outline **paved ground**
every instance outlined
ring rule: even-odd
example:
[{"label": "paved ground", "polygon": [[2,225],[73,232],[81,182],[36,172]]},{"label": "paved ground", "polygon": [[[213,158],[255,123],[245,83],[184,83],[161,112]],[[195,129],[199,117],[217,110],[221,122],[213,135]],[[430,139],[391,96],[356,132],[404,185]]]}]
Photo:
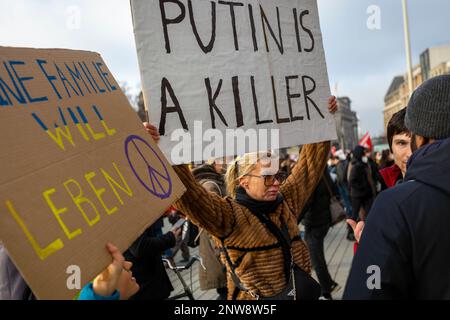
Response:
[{"label": "paved ground", "polygon": [[[341,299],[346,280],[350,269],[353,255],[353,242],[348,241],[346,238],[346,226],[345,222],[343,222],[330,229],[325,240],[325,254],[329,269],[331,275],[340,286],[339,290],[333,293],[334,299]],[[188,285],[192,285],[193,293],[196,300],[213,300],[217,298],[217,294],[215,290],[203,291],[199,289],[198,273],[199,263],[195,263],[191,270],[181,272],[183,278]],[[174,272],[167,270],[170,278],[175,289],[172,293],[172,296],[183,292],[183,287],[180,281]],[[198,248],[191,249],[191,255],[198,254]],[[175,258],[175,262],[181,260],[181,255],[179,252]]]}]

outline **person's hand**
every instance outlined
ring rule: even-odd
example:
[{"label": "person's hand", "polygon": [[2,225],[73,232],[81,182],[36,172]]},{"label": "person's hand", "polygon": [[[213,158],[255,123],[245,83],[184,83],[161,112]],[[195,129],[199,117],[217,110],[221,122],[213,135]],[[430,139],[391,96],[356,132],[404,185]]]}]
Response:
[{"label": "person's hand", "polygon": [[330,96],[328,99],[328,109],[331,114],[333,114],[338,111],[338,107],[337,100],[335,96]]},{"label": "person's hand", "polygon": [[176,229],[172,229],[171,231],[176,239],[178,239],[181,234],[182,230],[182,228],[178,228]]},{"label": "person's hand", "polygon": [[356,222],[355,220],[351,219],[347,219],[346,222],[352,227],[356,241],[359,242],[365,225],[365,222],[363,221]]},{"label": "person's hand", "polygon": [[102,296],[111,296],[118,287],[120,278],[123,271],[124,270],[125,260],[122,254],[117,247],[110,243],[105,246],[111,255],[113,260],[111,264],[100,274],[94,279],[93,283],[93,287],[95,294]]},{"label": "person's hand", "polygon": [[156,144],[157,143],[158,143],[160,139],[160,135],[158,129],[153,125],[147,122],[144,122],[143,124],[145,129],[152,137]]}]

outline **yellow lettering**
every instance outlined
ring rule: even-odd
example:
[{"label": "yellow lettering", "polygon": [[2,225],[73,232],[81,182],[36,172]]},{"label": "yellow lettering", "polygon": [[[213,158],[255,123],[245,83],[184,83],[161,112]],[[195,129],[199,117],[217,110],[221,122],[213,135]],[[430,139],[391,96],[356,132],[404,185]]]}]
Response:
[{"label": "yellow lettering", "polygon": [[70,130],[68,126],[64,126],[65,130],[65,132],[59,127],[55,128],[55,131],[56,135],[49,130],[46,131],[53,141],[55,141],[60,148],[64,151],[65,151],[65,146],[62,138],[63,136],[73,145],[71,146],[75,146]]},{"label": "yellow lettering", "polygon": [[83,137],[86,141],[90,141],[90,138],[89,137],[83,128],[83,126],[79,123],[75,125],[77,126],[77,127]]},{"label": "yellow lettering", "polygon": [[[74,203],[82,214],[84,218],[87,222],[89,226],[92,226],[97,223],[100,219],[100,215],[97,209],[91,200],[83,196],[83,192],[81,187],[77,181],[73,179],[69,179],[63,184],[67,191],[71,197]],[[95,216],[92,220],[88,218],[88,217],[81,205],[84,203],[86,203],[90,205],[95,212]],[[68,186],[70,184],[74,184],[78,189],[78,195],[76,195],[72,192]]]},{"label": "yellow lettering", "polygon": [[41,260],[45,260],[49,256],[64,247],[64,245],[61,239],[57,239],[44,248],[41,248],[30,232],[26,226],[24,222],[16,211],[11,202],[12,201],[6,201],[6,205],[9,211],[14,219],[18,224],[31,244],[34,250],[38,256]]},{"label": "yellow lettering", "polygon": [[63,219],[59,216],[62,214],[66,212],[67,208],[66,207],[59,209],[57,208],[50,198],[50,194],[51,195],[56,192],[56,189],[52,188],[43,192],[43,196],[45,199],[50,208],[69,240],[73,239],[73,238],[82,233],[82,229],[78,229],[72,232],[70,232],[68,228],[62,220]]},{"label": "yellow lettering", "polygon": [[95,140],[99,140],[103,138],[105,138],[105,134],[103,133],[95,133],[91,127],[87,122],[86,124],[85,124],[88,130],[94,139]]},{"label": "yellow lettering", "polygon": [[86,174],[85,173],[85,178],[89,184],[99,200],[101,204],[105,210],[108,215],[110,215],[117,211],[119,209],[116,207],[111,208],[113,209],[109,209],[106,205],[101,196],[106,190],[107,189],[103,188],[97,189],[94,185],[91,180],[96,176],[95,172],[90,172]]},{"label": "yellow lettering", "polygon": [[113,161],[113,165],[122,182],[124,186],[121,185],[110,176],[105,170],[101,168],[101,171],[111,188],[119,201],[123,206],[125,204],[124,203],[117,191],[115,187],[115,186],[120,189],[130,197],[134,194],[116,165]]},{"label": "yellow lettering", "polygon": [[110,136],[114,135],[116,133],[116,129],[112,128],[114,129],[109,129],[105,121],[103,120],[101,120],[101,122],[107,134]]}]

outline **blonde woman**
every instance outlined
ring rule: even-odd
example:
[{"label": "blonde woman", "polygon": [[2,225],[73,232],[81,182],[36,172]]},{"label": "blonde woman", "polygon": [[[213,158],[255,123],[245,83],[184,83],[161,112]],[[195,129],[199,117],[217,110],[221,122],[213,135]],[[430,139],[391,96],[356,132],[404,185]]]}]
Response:
[{"label": "blonde woman", "polygon": [[[247,154],[229,166],[226,175],[226,180],[229,197],[223,198],[216,194],[207,192],[200,184],[196,182],[187,165],[174,166],[174,169],[188,190],[174,205],[188,216],[194,223],[208,232],[220,247],[224,247],[221,258],[228,271],[227,283],[228,291],[228,299],[250,299],[272,297],[286,289],[289,275],[286,271],[286,253],[279,240],[260,219],[264,217],[270,220],[270,225],[275,225],[280,233],[283,229],[289,236],[291,244],[291,256],[294,263],[307,273],[311,273],[311,264],[307,247],[299,235],[297,219],[304,205],[318,184],[325,167],[330,146],[329,141],[303,146],[297,163],[287,179],[283,174],[274,170],[271,156],[264,153]],[[156,127],[144,122],[144,126],[157,142],[159,135]],[[337,112],[336,97],[329,97],[328,108],[331,113]]]}]

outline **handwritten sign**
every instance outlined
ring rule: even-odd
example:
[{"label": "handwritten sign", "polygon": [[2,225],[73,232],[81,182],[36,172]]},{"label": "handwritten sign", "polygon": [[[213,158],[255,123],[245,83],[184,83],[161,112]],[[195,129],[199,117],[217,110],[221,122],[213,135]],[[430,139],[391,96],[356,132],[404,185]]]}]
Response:
[{"label": "handwritten sign", "polygon": [[[242,0],[238,1],[182,0],[141,1],[132,0],[133,23],[143,86],[144,99],[149,108],[152,122],[157,125],[162,136],[160,146],[170,161],[177,163],[206,160],[212,155],[208,150],[213,149],[216,157],[228,156],[239,153],[229,140],[234,138],[238,142],[244,139],[261,141],[261,130],[278,131],[279,139],[272,147],[287,147],[302,144],[335,139],[336,131],[332,116],[327,112],[327,102],[330,92],[316,0]],[[267,149],[264,144],[247,144],[244,151],[248,152]],[[185,149],[185,157],[176,157],[180,149]],[[229,129],[242,129],[231,136]],[[258,131],[255,136],[249,129]]]},{"label": "handwritten sign", "polygon": [[41,299],[62,299],[75,297],[77,290],[67,282],[71,270],[80,270],[82,285],[94,278],[112,260],[104,248],[109,240],[125,251],[144,229],[155,221],[169,205],[182,195],[184,187],[158,148],[147,133],[102,59],[98,53],[55,49],[46,50],[0,47],[0,150],[0,236],[10,255],[34,293]]}]

